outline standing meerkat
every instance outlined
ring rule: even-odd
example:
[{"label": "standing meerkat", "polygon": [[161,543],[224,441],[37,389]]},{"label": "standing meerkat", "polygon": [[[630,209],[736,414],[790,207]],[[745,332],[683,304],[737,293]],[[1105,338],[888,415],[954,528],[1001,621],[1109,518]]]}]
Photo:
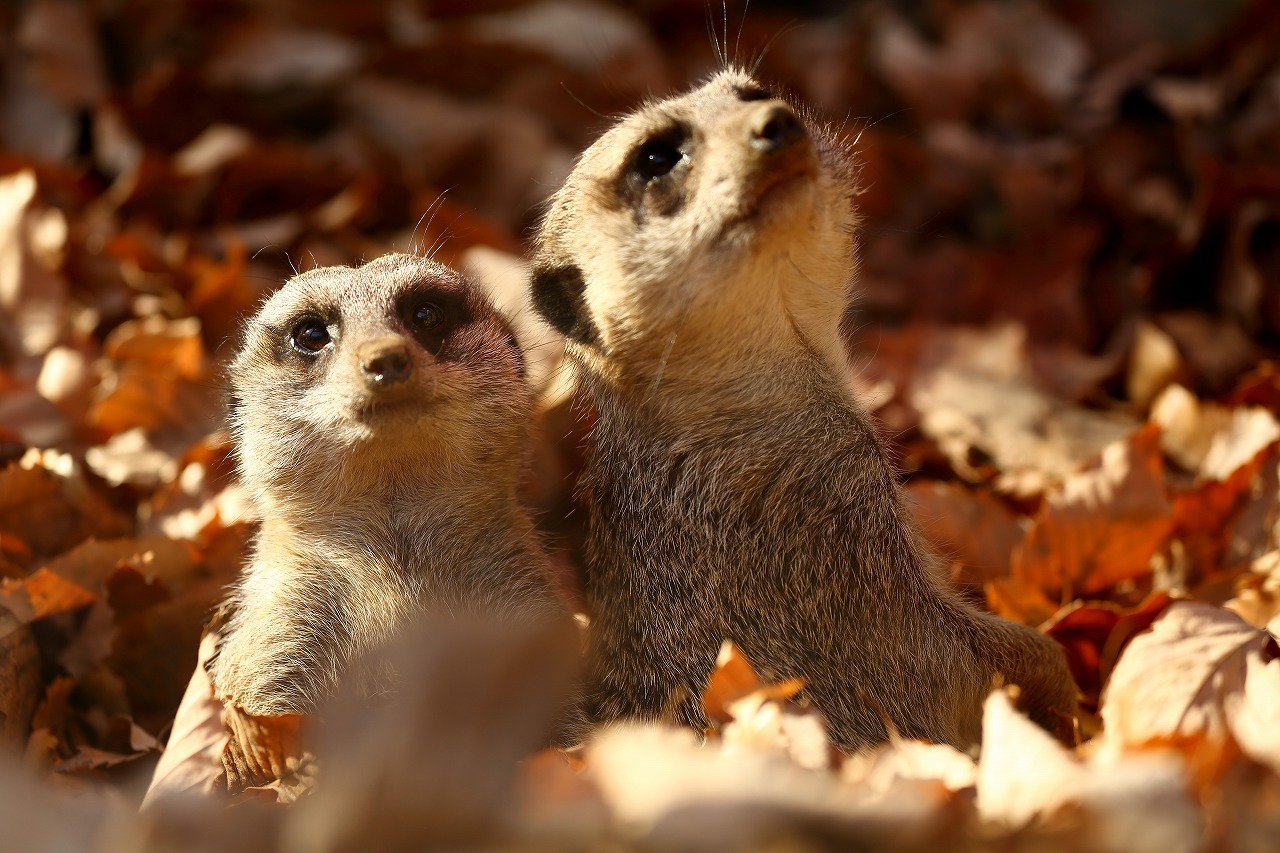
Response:
[{"label": "standing meerkat", "polygon": [[232,389],[231,417],[241,478],[261,519],[251,558],[229,601],[230,613],[209,671],[217,695],[253,715],[311,714],[345,682],[368,696],[389,688],[389,673],[369,671],[364,657],[421,614],[571,625],[530,518],[516,496],[533,408],[520,350],[509,326],[481,292],[458,273],[421,257],[397,253],[356,268],[324,267],[296,276],[270,298],[248,325],[244,345],[228,370]]},{"label": "standing meerkat", "polygon": [[1076,708],[1076,691],[1060,648],[1044,634],[974,609],[946,584],[910,522],[883,441],[846,384],[847,357],[838,328],[854,274],[855,176],[850,154],[830,130],[807,120],[744,73],[728,69],[687,94],[650,104],[615,125],[586,151],[549,207],[534,246],[532,296],[539,313],[565,335],[587,397],[598,412],[580,492],[590,516],[585,556],[589,626],[587,711],[596,721],[670,716],[699,729],[708,724],[698,703],[724,638],[734,640],[767,680],[802,677],[837,746],[850,751],[887,739],[887,723],[900,733],[968,748],[980,739],[981,705],[997,676],[1020,686],[1022,705],[1040,724],[1060,731]]}]

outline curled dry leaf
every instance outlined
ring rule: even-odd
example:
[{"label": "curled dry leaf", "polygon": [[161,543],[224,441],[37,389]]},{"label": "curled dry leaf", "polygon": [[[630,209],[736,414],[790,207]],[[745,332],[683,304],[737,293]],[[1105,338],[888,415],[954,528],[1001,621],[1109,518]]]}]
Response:
[{"label": "curled dry leaf", "polygon": [[715,666],[702,697],[702,705],[709,718],[719,723],[726,723],[734,718],[728,706],[743,697],[764,687],[754,669],[734,643],[727,640],[722,643]]},{"label": "curled dry leaf", "polygon": [[[1247,656],[1244,688],[1241,693],[1226,697],[1225,709],[1233,734],[1245,753],[1280,773],[1280,657],[1273,656],[1267,661],[1260,655]],[[1280,627],[1280,620],[1274,626]]]},{"label": "curled dry leaf", "polygon": [[996,690],[985,701],[983,719],[983,754],[977,770],[977,810],[983,819],[1007,826],[1022,826],[1039,816],[1051,814],[1079,797],[1086,784],[1087,771],[1062,745],[1016,710],[1012,698],[1006,690]]},{"label": "curled dry leaf", "polygon": [[58,270],[67,235],[66,217],[60,210],[43,208],[37,201],[39,183],[33,170],[24,170],[0,176],[0,361],[20,355],[44,353],[61,341],[67,317],[67,286]]},{"label": "curled dry leaf", "polygon": [[235,705],[224,705],[222,719],[230,735],[221,757],[228,792],[239,793],[249,788],[273,788],[279,791],[281,802],[291,802],[310,788],[314,757],[306,745],[312,724],[310,718],[303,715],[254,716]]},{"label": "curled dry leaf", "polygon": [[938,446],[959,475],[974,482],[988,479],[977,460],[990,460],[997,474],[996,486],[1017,496],[1034,496],[1050,485],[1072,477],[1082,462],[1128,434],[1134,424],[1124,416],[1086,410],[1055,399],[1038,388],[1026,365],[1026,330],[1011,324],[986,330],[949,333],[932,344],[930,360],[939,360],[916,378],[910,402],[921,413],[920,427]]},{"label": "curled dry leaf", "polygon": [[709,717],[721,726],[721,735],[726,748],[766,749],[788,754],[797,765],[812,769],[825,769],[830,765],[833,754],[822,716],[814,709],[800,707],[790,702],[804,687],[803,679],[791,679],[772,685],[763,684],[748,660],[732,642],[725,640],[702,700]]},{"label": "curled dry leaf", "polygon": [[940,802],[956,792],[976,786],[978,766],[974,759],[948,745],[895,738],[869,755],[863,754],[855,755],[846,760],[841,770],[842,781],[873,801],[894,797],[910,796],[930,799]]},{"label": "curled dry leaf", "polygon": [[[1135,638],[1117,663],[1103,697],[1102,713],[1106,741],[1113,746],[1135,746],[1176,738],[1223,738],[1236,728],[1234,721],[1241,713],[1240,696],[1246,696],[1245,705],[1253,710],[1270,686],[1258,683],[1248,692],[1249,677],[1272,679],[1275,675],[1260,676],[1258,666],[1275,658],[1275,639],[1265,631],[1252,627],[1231,611],[1196,602],[1180,602],[1170,607],[1148,632]],[[1244,743],[1255,733],[1256,709],[1246,714]]]},{"label": "curled dry leaf", "polygon": [[1176,376],[1180,368],[1180,360],[1176,346],[1171,338],[1152,323],[1145,321],[1140,322],[1136,331],[1126,378],[1126,390],[1128,398],[1140,408],[1146,408]]},{"label": "curled dry leaf", "polygon": [[1252,563],[1249,571],[1236,580],[1236,596],[1225,603],[1224,607],[1238,614],[1251,625],[1269,630],[1274,636],[1280,636],[1280,549],[1263,555]]},{"label": "curled dry leaf", "polygon": [[1150,421],[1161,427],[1161,447],[1169,458],[1188,471],[1199,471],[1217,435],[1231,419],[1229,409],[1209,403],[1201,403],[1192,392],[1181,385],[1171,384],[1163,390],[1151,405]]}]

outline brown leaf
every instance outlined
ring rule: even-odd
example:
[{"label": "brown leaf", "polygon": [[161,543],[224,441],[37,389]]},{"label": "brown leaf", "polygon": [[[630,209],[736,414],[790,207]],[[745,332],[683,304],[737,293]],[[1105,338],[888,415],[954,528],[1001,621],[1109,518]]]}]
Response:
[{"label": "brown leaf", "polygon": [[305,715],[255,716],[234,705],[226,705],[223,709],[222,721],[230,735],[221,757],[228,792],[239,793],[247,788],[260,787],[307,777],[314,759],[307,744],[313,720]]},{"label": "brown leaf", "polygon": [[103,97],[106,89],[105,66],[90,12],[78,4],[61,0],[40,0],[29,7],[18,32],[19,43],[32,59],[33,71],[43,88],[68,106],[79,107],[93,104]]},{"label": "brown leaf", "polygon": [[1147,629],[1172,601],[1168,593],[1158,592],[1136,607],[1128,608],[1108,602],[1074,602],[1054,617],[1044,630],[1063,647],[1075,682],[1081,689],[1086,705],[1096,710],[1102,689],[1122,651],[1133,636]]},{"label": "brown leaf", "polygon": [[943,555],[954,558],[952,580],[957,583],[982,584],[1008,575],[1013,551],[1025,535],[1017,517],[999,500],[987,492],[971,490],[959,484],[935,481],[917,480],[908,485],[904,492],[917,523],[930,541]]},{"label": "brown leaf", "polygon": [[1265,632],[1252,627],[1230,611],[1191,601],[1173,604],[1148,632],[1135,638],[1119,660],[1103,695],[1102,714],[1107,739],[1131,746],[1178,737],[1223,737],[1228,729],[1227,701],[1245,691],[1250,659],[1263,660],[1263,653],[1276,641]]},{"label": "brown leaf", "polygon": [[[20,539],[29,550],[33,561],[58,554],[92,536],[106,538],[127,535],[133,524],[113,508],[86,483],[69,457],[50,458],[55,454],[29,454],[21,462],[10,464],[0,471],[0,530]],[[56,470],[45,466],[50,461]]]},{"label": "brown leaf", "polygon": [[1060,608],[1059,604],[1047,596],[1044,590],[1034,584],[1012,578],[998,578],[986,583],[985,590],[987,603],[993,612],[1007,619],[1026,625],[1039,625],[1049,620]]},{"label": "brown leaf", "polygon": [[32,716],[40,697],[40,656],[35,642],[28,627],[7,610],[0,606],[0,741],[9,749],[21,748],[26,739]]},{"label": "brown leaf", "polygon": [[1165,489],[1158,430],[1148,425],[1126,440],[1108,445],[1097,466],[1068,478],[1060,488],[1049,494],[1025,540],[1014,553],[1013,578],[1038,586],[1054,597],[1063,589],[1071,596],[1101,593],[1117,583],[1147,574],[1150,559],[1172,531],[1172,506]]},{"label": "brown leaf", "polygon": [[725,723],[733,719],[728,707],[731,703],[763,687],[754,669],[734,643],[726,640],[722,644],[715,666],[702,697],[703,708],[710,719]]},{"label": "brown leaf", "polygon": [[58,763],[55,769],[61,773],[68,774],[107,770],[136,761],[144,756],[146,752],[138,752],[127,754],[115,753],[85,745],[81,745],[72,757]]},{"label": "brown leaf", "polygon": [[213,431],[217,424],[217,405],[198,319],[167,320],[158,315],[142,320],[125,323],[113,330],[104,343],[104,355],[114,362],[113,378],[100,386],[103,392],[89,410],[88,421],[112,434],[136,427],[151,430],[167,427],[190,431],[192,439]]},{"label": "brown leaf", "polygon": [[0,606],[6,607],[27,622],[74,611],[93,603],[98,599],[93,593],[76,583],[68,581],[46,568],[42,568],[22,581],[0,581]]},{"label": "brown leaf", "polygon": [[[1260,454],[1222,480],[1208,479],[1198,484],[1193,490],[1176,494],[1174,500],[1174,536],[1201,577],[1211,577],[1220,572],[1233,573],[1252,557],[1240,547],[1246,541],[1231,535],[1233,522],[1253,503],[1265,505],[1265,499],[1259,502],[1257,493],[1264,479],[1264,471],[1275,468],[1280,461],[1280,447]],[[1255,530],[1265,538],[1264,525],[1259,522]]]}]

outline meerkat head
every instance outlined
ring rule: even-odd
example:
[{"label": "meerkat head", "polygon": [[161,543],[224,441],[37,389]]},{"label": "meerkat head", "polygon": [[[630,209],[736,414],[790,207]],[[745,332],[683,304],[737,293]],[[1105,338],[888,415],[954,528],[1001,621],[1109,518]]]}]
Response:
[{"label": "meerkat head", "polygon": [[456,272],[425,258],[397,253],[355,268],[324,267],[297,275],[273,295],[247,325],[243,346],[230,366],[232,422],[244,481],[259,497],[288,493],[312,502],[400,478],[428,480],[441,471],[463,473],[479,464],[496,476],[516,476],[530,413],[530,396],[523,377],[523,358],[509,325],[476,287]]},{"label": "meerkat head", "polygon": [[606,371],[633,373],[642,378],[664,368],[673,377],[685,361],[690,371],[746,362],[799,344],[841,364],[844,359],[837,328],[853,272],[854,176],[848,152],[834,135],[740,71],[726,70],[686,94],[647,105],[614,126],[584,152],[565,185],[554,195],[536,241],[533,262],[533,303],[546,320],[567,336],[580,357]]}]

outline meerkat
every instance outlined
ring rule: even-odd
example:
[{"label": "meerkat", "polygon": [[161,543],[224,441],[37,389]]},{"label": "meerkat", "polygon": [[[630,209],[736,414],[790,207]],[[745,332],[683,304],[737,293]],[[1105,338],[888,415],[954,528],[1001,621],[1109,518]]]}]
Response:
[{"label": "meerkat", "polygon": [[1060,732],[1076,708],[1076,691],[1061,650],[1049,636],[971,607],[948,586],[910,521],[885,445],[846,382],[848,366],[839,326],[855,278],[855,166],[840,138],[738,70],[724,70],[688,93],[647,105],[609,129],[585,151],[550,203],[532,248],[531,298],[543,318],[565,335],[583,390],[597,413],[579,495],[591,518],[584,554],[589,615],[587,712],[597,723],[620,718],[673,718],[699,729],[708,726],[699,702],[723,639],[734,640],[766,679],[802,678],[808,700],[825,714],[833,743],[848,751],[886,740],[889,731],[970,749],[980,739],[982,702],[999,677],[1020,687],[1022,705],[1038,723]]},{"label": "meerkat", "polygon": [[249,561],[228,602],[229,613],[208,670],[217,695],[252,715],[313,714],[341,686],[371,696],[388,689],[388,673],[369,670],[365,657],[422,614],[571,625],[528,513],[516,496],[533,411],[520,349],[509,325],[477,288],[448,267],[417,256],[396,253],[355,268],[327,267],[301,273],[276,292],[248,324],[242,348],[229,367],[230,413],[240,477],[261,520]]}]

